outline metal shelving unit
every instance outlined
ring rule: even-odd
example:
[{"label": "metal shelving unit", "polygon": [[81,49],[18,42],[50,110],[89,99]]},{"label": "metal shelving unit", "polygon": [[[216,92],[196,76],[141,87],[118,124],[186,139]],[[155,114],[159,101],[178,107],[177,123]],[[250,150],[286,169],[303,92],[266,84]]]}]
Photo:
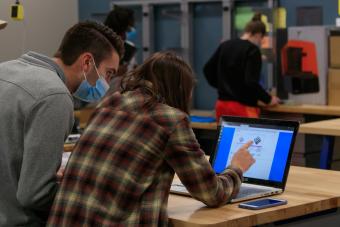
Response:
[{"label": "metal shelving unit", "polygon": [[[155,43],[158,43],[155,39],[155,8],[163,5],[178,5],[179,10],[175,13],[180,23],[180,40],[179,45],[181,46],[175,48],[189,64],[193,65],[194,57],[194,50],[193,45],[195,37],[193,37],[193,9],[195,4],[204,3],[220,3],[222,12],[222,25],[221,29],[222,33],[222,39],[225,40],[235,37],[234,20],[234,13],[236,6],[249,4],[249,1],[241,0],[112,0],[111,4],[123,6],[140,7],[142,10],[142,23],[141,27],[142,33],[142,38],[141,42],[143,53],[142,61],[150,56],[155,50]],[[275,85],[274,73],[275,65],[275,61],[267,62],[265,71],[267,83],[267,87],[274,87]],[[261,0],[261,7],[254,7],[254,9],[266,9],[271,10],[278,7],[278,0]],[[272,50],[275,38],[274,18],[273,14],[268,15],[268,19],[271,23],[269,35],[272,37],[269,46]]]},{"label": "metal shelving unit", "polygon": [[192,5],[190,4],[197,3],[202,3],[221,2],[223,9],[223,25],[221,29],[223,30],[223,39],[231,39],[232,15],[233,6],[235,0],[218,0],[214,1],[208,0],[138,0],[114,0],[110,3],[123,6],[142,6],[143,10],[143,49],[144,53],[143,55],[143,59],[147,58],[153,51],[153,39],[152,41],[153,33],[152,29],[154,20],[153,15],[153,6],[157,5],[168,4],[179,4],[181,12],[181,47],[183,56],[188,62],[192,62],[192,58],[189,53],[192,53],[192,49],[191,45],[193,37],[191,37],[192,31],[191,33]]}]

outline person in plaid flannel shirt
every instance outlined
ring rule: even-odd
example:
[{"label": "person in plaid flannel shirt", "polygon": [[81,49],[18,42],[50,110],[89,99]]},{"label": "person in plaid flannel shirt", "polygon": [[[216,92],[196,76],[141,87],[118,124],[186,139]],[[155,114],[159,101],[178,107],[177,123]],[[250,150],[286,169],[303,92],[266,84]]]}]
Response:
[{"label": "person in plaid flannel shirt", "polygon": [[242,175],[255,161],[249,153],[248,149],[250,142],[240,149],[234,156],[230,166],[226,168],[222,174],[216,175],[200,147],[190,126],[189,114],[189,105],[195,81],[192,70],[181,58],[170,52],[160,52],[154,54],[144,63],[126,75],[121,82],[121,91],[107,94],[97,107],[75,148],[67,165],[61,185],[54,202],[48,221],[48,226],[168,226],[167,204],[171,183],[175,173],[190,192],[193,197],[211,207],[216,207],[225,204],[237,195],[242,179]]}]

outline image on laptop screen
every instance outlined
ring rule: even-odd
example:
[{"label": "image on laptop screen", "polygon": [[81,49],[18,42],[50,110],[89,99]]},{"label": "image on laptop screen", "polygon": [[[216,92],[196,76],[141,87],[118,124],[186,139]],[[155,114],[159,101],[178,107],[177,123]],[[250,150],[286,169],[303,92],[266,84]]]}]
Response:
[{"label": "image on laptop screen", "polygon": [[279,182],[283,181],[285,170],[294,133],[294,128],[282,126],[267,125],[243,123],[239,123],[222,121],[220,134],[214,161],[213,161],[212,165],[216,173],[221,173],[230,163],[235,152],[242,146],[249,141],[253,141],[253,144],[250,146],[249,151],[256,161],[250,168],[249,170],[244,173],[244,177],[257,179],[261,180]]}]

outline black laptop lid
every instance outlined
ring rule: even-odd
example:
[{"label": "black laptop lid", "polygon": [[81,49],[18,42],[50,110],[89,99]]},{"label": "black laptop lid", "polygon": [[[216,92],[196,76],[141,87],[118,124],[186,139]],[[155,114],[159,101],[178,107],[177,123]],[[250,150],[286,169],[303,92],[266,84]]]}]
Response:
[{"label": "black laptop lid", "polygon": [[244,144],[251,140],[253,143],[249,149],[256,161],[250,169],[244,173],[244,182],[275,187],[284,189],[289,171],[290,163],[296,136],[299,126],[298,122],[292,121],[265,119],[244,118],[224,116],[221,119],[219,128],[220,128],[219,138],[215,152],[210,156],[210,162],[216,173],[221,173],[230,163],[235,152]]}]

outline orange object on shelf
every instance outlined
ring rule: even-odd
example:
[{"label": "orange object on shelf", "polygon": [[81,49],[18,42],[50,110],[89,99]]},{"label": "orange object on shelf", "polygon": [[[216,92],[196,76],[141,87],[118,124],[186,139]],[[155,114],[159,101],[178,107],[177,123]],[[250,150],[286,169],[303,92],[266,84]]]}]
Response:
[{"label": "orange object on shelf", "polygon": [[296,94],[315,93],[319,92],[319,86],[318,69],[316,47],[315,43],[307,41],[297,40],[289,40],[286,45],[282,48],[281,52],[282,74],[283,76],[285,89],[289,92]]},{"label": "orange object on shelf", "polygon": [[[286,45],[282,48],[282,70],[283,70],[282,74],[284,75],[291,74],[292,69],[289,66],[289,60],[293,61],[295,62],[300,60],[301,59],[289,59],[288,56],[288,50],[292,48],[299,49],[301,49],[301,55],[302,53],[301,60],[301,68],[295,70],[300,70],[300,73],[311,73],[316,76],[318,76],[318,68],[317,59],[316,48],[315,43],[307,41],[295,40],[289,40]],[[293,72],[296,73],[298,72]]]}]

